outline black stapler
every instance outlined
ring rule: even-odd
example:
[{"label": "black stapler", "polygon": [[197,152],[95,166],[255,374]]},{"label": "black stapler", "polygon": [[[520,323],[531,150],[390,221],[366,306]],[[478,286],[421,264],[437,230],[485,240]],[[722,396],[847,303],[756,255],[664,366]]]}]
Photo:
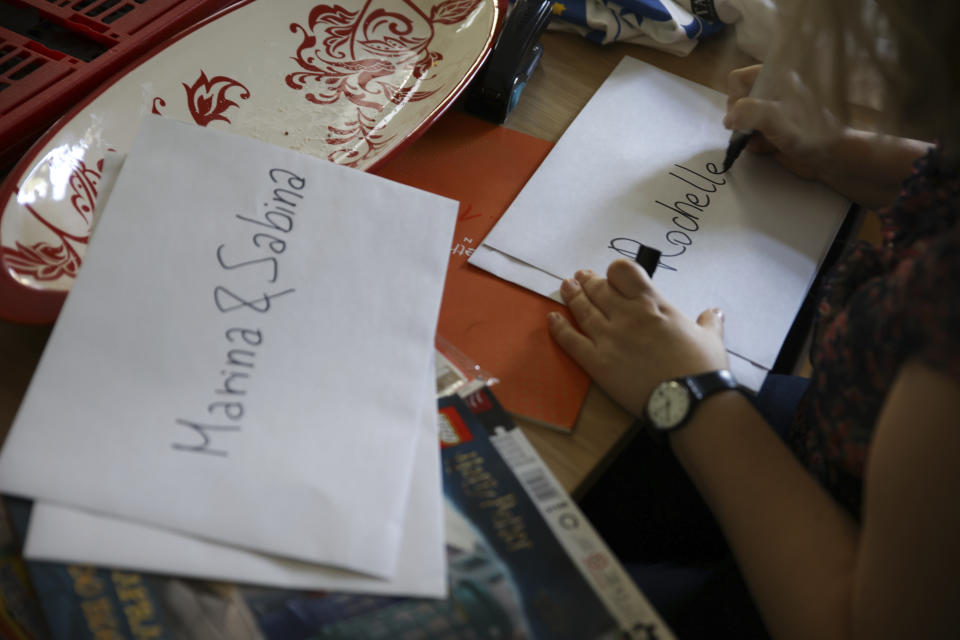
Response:
[{"label": "black stapler", "polygon": [[464,103],[465,110],[474,115],[499,124],[503,123],[516,105],[528,79],[537,65],[544,51],[539,39],[546,27],[552,14],[554,0],[517,0],[508,14],[502,31],[487,61],[467,90]]}]

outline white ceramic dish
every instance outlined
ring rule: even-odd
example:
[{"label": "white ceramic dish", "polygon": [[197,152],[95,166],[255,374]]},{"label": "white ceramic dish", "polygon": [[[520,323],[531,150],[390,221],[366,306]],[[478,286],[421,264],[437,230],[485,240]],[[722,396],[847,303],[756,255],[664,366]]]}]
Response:
[{"label": "white ceramic dish", "polygon": [[491,47],[506,4],[500,0],[341,0],[335,5],[316,4],[316,0],[247,0],[231,7],[163,45],[112,78],[102,89],[69,112],[31,148],[0,188],[0,318],[22,322],[52,323],[81,265],[90,233],[104,159],[109,151],[126,152],[144,115],[150,112],[236,132],[364,170],[374,167],[421,133],[451,104],[479,69]]}]

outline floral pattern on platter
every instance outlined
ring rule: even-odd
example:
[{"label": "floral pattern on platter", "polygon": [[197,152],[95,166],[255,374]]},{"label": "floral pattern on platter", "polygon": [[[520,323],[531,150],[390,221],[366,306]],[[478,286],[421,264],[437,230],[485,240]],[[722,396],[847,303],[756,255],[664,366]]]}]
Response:
[{"label": "floral pattern on platter", "polygon": [[104,161],[101,157],[94,168],[89,167],[81,160],[77,160],[68,182],[72,193],[69,200],[73,210],[83,220],[86,233],[80,234],[71,233],[46,218],[31,204],[24,204],[25,209],[38,221],[59,239],[59,243],[38,242],[28,246],[16,241],[14,247],[4,246],[0,247],[4,264],[18,275],[30,276],[41,282],[55,281],[64,276],[75,278],[82,262],[82,252],[79,247],[88,245],[98,185],[102,173]]},{"label": "floral pattern on platter", "polygon": [[425,100],[442,87],[420,87],[433,79],[429,71],[443,59],[440,53],[429,48],[435,34],[434,24],[455,25],[465,20],[484,0],[444,0],[432,6],[428,15],[410,0],[399,0],[394,8],[386,8],[383,3],[375,4],[369,0],[358,10],[353,12],[338,5],[317,5],[310,11],[305,25],[294,23],[289,26],[292,33],[301,33],[302,41],[293,59],[302,70],[286,75],[286,83],[291,89],[306,90],[305,100],[317,104],[332,104],[344,99],[355,105],[355,116],[339,124],[328,124],[326,143],[336,148],[327,155],[329,160],[349,166],[356,166],[388,144],[393,138],[377,132],[390,120],[374,117],[388,106]]},{"label": "floral pattern on platter", "polygon": [[[83,260],[83,248],[88,244],[104,159],[97,160],[96,168],[88,167],[83,160],[77,160],[68,182],[72,193],[69,199],[73,212],[80,216],[87,230],[84,234],[71,233],[45,216],[32,204],[23,204],[27,212],[53,234],[59,242],[40,241],[28,245],[16,240],[13,246],[0,246],[0,254],[6,267],[19,276],[29,276],[39,282],[54,282],[63,277],[75,278]],[[192,85],[183,83],[191,116],[198,125],[205,126],[216,120],[231,122],[224,114],[229,108],[239,105],[226,94],[230,89],[239,89],[238,98],[244,101],[250,97],[250,91],[241,83],[224,75],[208,78],[202,69],[198,78]],[[161,114],[160,108],[166,106],[166,102],[159,96],[153,99],[152,113]]]},{"label": "floral pattern on platter", "polygon": [[[507,0],[324,0],[290,0],[282,9],[265,0],[243,0],[221,16],[179,36],[69,112],[21,162],[24,167],[0,182],[0,267],[0,318],[32,322],[52,322],[58,310],[55,296],[35,297],[37,290],[62,295],[69,291],[82,264],[96,216],[94,211],[134,139],[139,122],[146,112],[224,129],[364,170],[385,159],[447,108],[472,77],[492,45]],[[116,152],[116,163],[107,153]]]},{"label": "floral pattern on platter", "polygon": [[[232,78],[222,75],[208,79],[205,73],[202,69],[199,78],[191,85],[183,83],[187,98],[187,106],[194,121],[200,126],[206,126],[212,122],[219,120],[228,123],[232,122],[223,114],[232,107],[237,107],[238,103],[228,98],[228,90],[239,88],[240,92],[233,92],[240,100],[248,100],[251,96],[250,90],[240,82]],[[152,113],[162,115],[160,108],[166,106],[165,100],[159,96],[153,99]]]}]

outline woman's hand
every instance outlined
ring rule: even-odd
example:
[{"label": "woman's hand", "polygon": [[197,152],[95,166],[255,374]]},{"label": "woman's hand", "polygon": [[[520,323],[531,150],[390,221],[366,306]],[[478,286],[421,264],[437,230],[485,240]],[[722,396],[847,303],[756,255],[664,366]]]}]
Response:
[{"label": "woman's hand", "polygon": [[[809,142],[809,138],[797,123],[797,118],[788,116],[785,105],[780,101],[750,96],[751,91],[761,72],[762,64],[733,70],[728,77],[728,89],[727,112],[723,122],[726,129],[757,132],[750,140],[747,148],[756,153],[771,154],[785,167],[799,176],[808,179],[820,179],[824,153]],[[801,95],[806,93],[802,87],[796,85],[794,92]]]},{"label": "woman's hand", "polygon": [[[757,132],[748,145],[750,151],[772,155],[786,168],[803,178],[820,180],[851,200],[869,208],[888,206],[898,194],[902,181],[911,175],[913,163],[931,149],[931,143],[845,127],[819,105],[798,79],[794,78],[789,89],[793,97],[788,102],[749,95],[761,72],[761,64],[732,71],[729,75],[727,113],[722,124],[728,129]],[[815,131],[804,129],[800,122],[819,123]]]},{"label": "woman's hand", "polygon": [[579,271],[574,278],[563,281],[561,294],[577,324],[573,326],[561,314],[551,313],[548,317],[550,332],[558,343],[597,383],[634,416],[642,415],[649,395],[656,384],[664,380],[726,368],[728,361],[722,338],[722,314],[717,309],[704,311],[694,323],[661,297],[646,274],[636,263],[620,258],[609,266],[606,280],[589,270]]}]

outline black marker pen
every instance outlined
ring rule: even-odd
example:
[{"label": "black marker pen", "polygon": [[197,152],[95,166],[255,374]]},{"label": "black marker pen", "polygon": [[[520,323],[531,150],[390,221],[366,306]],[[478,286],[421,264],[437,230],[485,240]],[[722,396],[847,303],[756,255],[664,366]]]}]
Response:
[{"label": "black marker pen", "polygon": [[734,162],[746,146],[755,133],[755,129],[748,131],[734,131],[730,139],[723,163],[723,172],[728,171],[732,166]]},{"label": "black marker pen", "polygon": [[639,246],[635,260],[646,272],[652,279],[662,253],[654,248],[638,243]]}]

